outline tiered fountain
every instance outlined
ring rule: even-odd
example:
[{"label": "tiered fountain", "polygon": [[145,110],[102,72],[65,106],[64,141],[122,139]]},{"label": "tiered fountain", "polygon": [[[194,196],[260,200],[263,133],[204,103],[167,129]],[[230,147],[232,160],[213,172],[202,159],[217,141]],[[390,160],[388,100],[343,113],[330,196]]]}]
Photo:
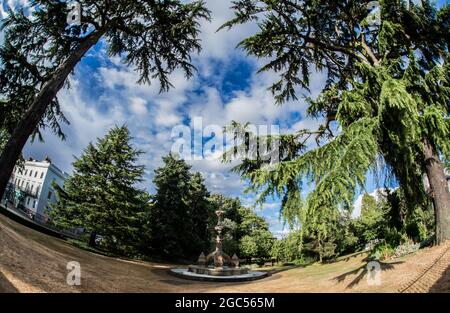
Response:
[{"label": "tiered fountain", "polygon": [[[207,256],[203,253],[199,257],[196,265],[191,265],[186,269],[171,269],[171,273],[179,277],[187,279],[209,281],[221,281],[225,282],[236,281],[248,281],[255,280],[267,277],[269,273],[249,271],[248,268],[240,267],[240,262],[238,257],[236,254],[231,258],[223,252],[222,244],[223,242],[223,232],[225,227],[222,219],[225,212],[221,209],[215,212],[218,218],[218,224],[212,229],[216,232],[216,237],[215,241],[216,245],[215,251]],[[213,265],[209,266],[211,262]]]}]

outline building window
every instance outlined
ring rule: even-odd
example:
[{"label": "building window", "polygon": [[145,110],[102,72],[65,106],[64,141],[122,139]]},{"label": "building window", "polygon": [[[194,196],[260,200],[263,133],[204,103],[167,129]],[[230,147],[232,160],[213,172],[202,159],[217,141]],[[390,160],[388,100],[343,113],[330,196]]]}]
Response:
[{"label": "building window", "polygon": [[33,172],[34,171],[30,170],[30,175],[28,176],[32,177]]},{"label": "building window", "polygon": [[35,176],[34,177],[36,178],[38,174],[37,170],[35,173]]},{"label": "building window", "polygon": [[47,199],[48,197],[48,200],[51,200],[52,196],[52,191],[49,191],[48,195]]},{"label": "building window", "polygon": [[28,206],[30,204],[30,200],[32,199],[28,198],[27,203]]},{"label": "building window", "polygon": [[42,179],[44,176],[44,172],[42,172],[40,178]]},{"label": "building window", "polygon": [[28,171],[28,169],[26,169],[25,172],[25,177],[27,175]]},{"label": "building window", "polygon": [[37,208],[36,207],[36,199],[33,203],[33,209]]}]

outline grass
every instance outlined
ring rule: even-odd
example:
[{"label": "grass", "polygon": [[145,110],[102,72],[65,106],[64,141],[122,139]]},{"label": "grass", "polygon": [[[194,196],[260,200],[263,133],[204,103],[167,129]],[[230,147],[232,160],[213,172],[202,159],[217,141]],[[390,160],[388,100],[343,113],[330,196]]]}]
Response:
[{"label": "grass", "polygon": [[76,247],[83,250],[97,254],[98,254],[109,257],[118,257],[118,255],[116,255],[110,252],[97,248],[89,246],[86,242],[80,240],[68,239],[67,238],[67,242]]}]

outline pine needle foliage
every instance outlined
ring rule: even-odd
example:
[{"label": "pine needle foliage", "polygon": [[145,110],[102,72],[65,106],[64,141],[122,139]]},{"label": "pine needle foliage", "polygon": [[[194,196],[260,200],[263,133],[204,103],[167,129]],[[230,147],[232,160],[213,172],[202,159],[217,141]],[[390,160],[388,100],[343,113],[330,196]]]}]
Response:
[{"label": "pine needle foliage", "polygon": [[[169,79],[170,74],[176,69],[181,69],[189,79],[196,68],[191,64],[191,54],[200,51],[199,22],[204,19],[209,20],[209,12],[202,1],[185,2],[177,0],[152,1],[142,0],[122,0],[118,1],[104,0],[77,0],[82,10],[81,24],[67,24],[67,18],[69,11],[68,0],[34,0],[29,3],[32,10],[9,10],[7,18],[1,21],[1,27],[5,35],[4,42],[0,49],[0,97],[8,99],[8,106],[1,106],[0,127],[11,133],[17,123],[46,84],[60,78],[56,75],[63,67],[69,67],[69,73],[75,69],[76,64],[69,64],[68,60],[82,50],[84,46],[94,46],[101,38],[109,57],[119,57],[123,63],[137,71],[139,75],[139,83],[150,83],[155,80],[159,82],[161,91],[167,91],[172,85]],[[61,137],[65,137],[59,124],[68,122],[61,111],[59,103],[55,96],[47,107],[45,114],[36,126],[33,135],[41,138],[41,131],[48,127]],[[58,89],[69,86],[68,81],[64,78]]]},{"label": "pine needle foliage", "polygon": [[[408,1],[390,0],[381,1],[380,25],[372,25],[366,18],[368,1],[354,1],[238,0],[233,2],[235,17],[221,27],[231,29],[234,25],[257,21],[259,29],[257,33],[242,41],[239,45],[250,55],[269,60],[259,71],[275,71],[281,78],[270,87],[278,104],[298,99],[299,91],[309,89],[311,70],[324,71],[328,77],[325,87],[316,99],[307,98],[309,116],[325,120],[318,130],[304,129],[294,134],[281,136],[281,162],[275,167],[266,167],[267,163],[259,159],[252,161],[247,159],[234,169],[250,181],[250,190],[259,193],[259,202],[264,202],[268,196],[278,195],[282,200],[282,216],[292,226],[302,225],[302,230],[323,238],[332,230],[342,210],[351,210],[356,195],[363,190],[368,171],[378,172],[383,168],[387,170],[387,177],[398,181],[409,208],[428,205],[429,196],[424,188],[423,179],[425,171],[424,142],[429,142],[443,161],[450,159],[450,86],[449,73],[450,5],[437,9],[430,1],[422,1],[422,5],[415,5]],[[314,136],[319,147],[313,149],[307,143]],[[307,186],[314,188],[306,197],[301,197]],[[290,136],[294,141],[283,140]]]},{"label": "pine needle foliage", "polygon": [[96,144],[89,144],[81,157],[76,159],[73,164],[74,172],[66,181],[63,187],[54,186],[57,192],[57,201],[49,212],[53,224],[64,229],[83,228],[86,232],[90,232],[100,236],[102,246],[110,252],[126,255],[134,255],[141,239],[145,215],[148,210],[150,198],[146,192],[135,186],[143,180],[144,167],[136,164],[142,152],[132,147],[130,134],[126,126],[112,128],[106,136],[97,140]]}]

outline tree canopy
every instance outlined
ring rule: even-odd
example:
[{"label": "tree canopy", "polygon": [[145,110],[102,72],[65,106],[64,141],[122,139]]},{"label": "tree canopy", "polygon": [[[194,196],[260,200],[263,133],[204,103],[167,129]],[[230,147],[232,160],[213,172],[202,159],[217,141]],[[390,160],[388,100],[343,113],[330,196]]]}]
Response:
[{"label": "tree canopy", "polygon": [[169,155],[163,158],[164,165],[160,168],[156,169],[153,181],[157,190],[153,198],[148,217],[150,245],[153,252],[165,257],[178,258],[193,258],[209,248],[211,235],[208,229],[208,223],[211,212],[208,201],[209,193],[204,184],[203,179],[199,173],[191,173],[191,167],[183,160],[173,155]]},{"label": "tree canopy", "polygon": [[[266,169],[262,160],[246,160],[235,170],[250,180],[252,189],[260,193],[262,202],[269,195],[278,194],[283,200],[282,215],[291,223],[301,223],[306,231],[310,228],[326,233],[327,225],[332,225],[339,215],[338,210],[350,210],[357,193],[364,190],[368,171],[382,173],[388,183],[397,180],[411,210],[416,206],[426,206],[430,196],[423,184],[423,176],[427,175],[432,191],[431,198],[436,209],[438,242],[450,237],[450,197],[444,178],[442,162],[450,158],[450,111],[449,58],[448,54],[450,9],[449,4],[437,10],[429,1],[421,1],[422,5],[413,5],[410,1],[386,0],[380,1],[380,20],[375,23],[368,21],[367,1],[351,1],[239,0],[234,2],[235,17],[221,27],[230,28],[237,24],[258,21],[258,32],[239,44],[248,54],[269,60],[259,71],[275,71],[281,78],[270,87],[279,105],[288,100],[297,100],[300,89],[309,90],[311,71],[324,71],[328,78],[324,88],[316,99],[307,98],[309,116],[323,119],[323,124],[317,129],[305,129],[281,137],[281,162],[274,168]],[[300,196],[306,185],[313,185],[313,190],[302,200]],[[310,149],[308,145],[314,137],[319,147]]]},{"label": "tree canopy", "polygon": [[112,252],[129,255],[134,254],[142,232],[145,213],[148,209],[149,197],[146,192],[137,188],[136,184],[141,182],[145,167],[136,164],[141,151],[135,149],[130,143],[131,137],[126,126],[112,128],[106,136],[97,140],[96,145],[89,144],[82,156],[73,163],[74,173],[66,181],[63,187],[54,186],[57,191],[57,203],[48,211],[54,225],[66,229],[82,228],[96,235],[100,235],[102,246]]},{"label": "tree canopy", "polygon": [[7,182],[22,149],[30,136],[41,136],[41,130],[49,126],[55,133],[64,138],[60,123],[67,122],[58,102],[57,95],[61,88],[69,85],[67,79],[87,52],[101,40],[105,43],[105,48],[110,58],[115,56],[139,73],[138,83],[149,83],[155,80],[159,81],[161,91],[166,91],[171,87],[170,74],[177,69],[183,70],[187,78],[192,76],[194,68],[191,62],[191,55],[200,50],[199,33],[199,21],[210,18],[203,1],[157,0],[153,1],[141,0],[81,0],[77,1],[81,9],[81,18],[79,23],[71,23],[67,21],[69,10],[67,0],[34,0],[30,2],[33,9],[31,15],[27,15],[23,9],[16,11],[10,10],[6,19],[2,21],[1,28],[4,32],[4,42],[0,49],[0,97],[7,105],[0,104],[0,129],[5,130],[9,136],[0,156],[0,194],[4,192]]}]

